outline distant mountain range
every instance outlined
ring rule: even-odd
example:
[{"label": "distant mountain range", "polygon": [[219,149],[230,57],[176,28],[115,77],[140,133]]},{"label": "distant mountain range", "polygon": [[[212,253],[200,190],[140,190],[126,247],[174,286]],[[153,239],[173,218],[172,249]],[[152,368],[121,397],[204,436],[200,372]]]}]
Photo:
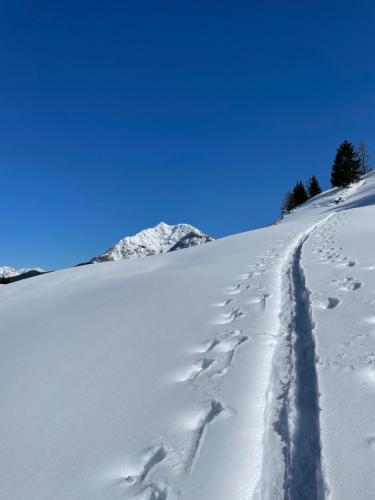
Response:
[{"label": "distant mountain range", "polygon": [[[175,251],[213,241],[212,237],[204,233],[200,230],[188,224],[181,224],[171,225],[161,222],[157,226],[146,229],[133,236],[128,236],[122,239],[104,253],[78,265],[96,264],[101,262],[116,261],[125,259],[140,258],[153,255]],[[42,268],[29,268],[17,269],[5,266],[0,268],[0,284],[5,284],[46,273]]]},{"label": "distant mountain range", "polygon": [[0,267],[0,284],[6,284],[23,279],[46,273],[43,269],[39,268],[25,268],[17,269],[9,266]]}]

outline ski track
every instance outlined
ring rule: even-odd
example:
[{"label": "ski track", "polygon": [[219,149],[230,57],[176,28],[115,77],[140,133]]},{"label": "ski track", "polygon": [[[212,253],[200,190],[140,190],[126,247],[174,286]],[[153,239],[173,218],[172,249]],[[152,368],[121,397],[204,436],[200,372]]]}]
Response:
[{"label": "ski track", "polygon": [[288,474],[285,495],[289,500],[321,498],[323,490],[320,453],[321,451],[319,421],[318,383],[315,362],[315,345],[312,331],[314,327],[311,315],[310,294],[305,285],[305,278],[301,263],[301,252],[305,240],[303,240],[297,248],[294,257],[292,266],[290,270],[291,290],[294,300],[294,337],[293,341],[294,359],[294,368],[293,393],[296,416],[293,432],[293,442],[289,443],[288,464]]},{"label": "ski track", "polygon": [[284,266],[281,270],[281,292],[279,341],[274,354],[273,366],[267,398],[262,473],[253,499],[260,500],[319,500],[325,497],[326,485],[322,474],[320,429],[319,420],[319,394],[315,352],[314,325],[311,309],[313,299],[318,300],[321,308],[329,310],[338,306],[340,301],[334,297],[318,296],[312,297],[306,286],[301,260],[304,245],[310,236],[334,217],[334,213],[300,235],[291,247]]},{"label": "ski track", "polygon": [[[211,305],[218,309],[211,322],[227,329],[220,329],[215,335],[193,350],[202,356],[185,369],[185,375],[180,381],[191,386],[192,390],[203,387],[206,398],[200,402],[201,409],[191,434],[190,445],[179,451],[179,467],[168,464],[166,446],[160,445],[149,449],[156,450],[152,456],[144,460],[143,470],[136,476],[127,476],[126,481],[135,492],[130,498],[144,498],[148,500],[166,500],[179,497],[176,486],[188,478],[196,464],[207,433],[219,418],[234,414],[216,396],[221,379],[227,375],[235,362],[237,351],[253,337],[268,334],[249,332],[246,318],[254,312],[266,313],[268,300],[271,296],[265,288],[262,279],[276,261],[279,269],[281,287],[278,343],[275,349],[266,406],[263,466],[254,499],[267,500],[319,500],[325,498],[326,486],[322,472],[319,415],[319,397],[312,312],[312,305],[328,311],[340,306],[340,299],[320,293],[311,294],[306,286],[301,260],[304,244],[312,235],[319,240],[319,247],[314,247],[313,251],[322,262],[334,264],[345,269],[354,268],[357,262],[340,254],[331,235],[326,236],[331,229],[327,224],[337,224],[343,215],[334,213],[300,234],[291,233],[247,268],[245,273],[238,276],[237,281],[223,289],[224,298]],[[357,290],[362,284],[350,275],[331,285],[349,291]],[[153,471],[158,479],[157,468],[162,465],[162,481],[153,478]],[[275,458],[275,449],[279,449],[279,456]]]}]

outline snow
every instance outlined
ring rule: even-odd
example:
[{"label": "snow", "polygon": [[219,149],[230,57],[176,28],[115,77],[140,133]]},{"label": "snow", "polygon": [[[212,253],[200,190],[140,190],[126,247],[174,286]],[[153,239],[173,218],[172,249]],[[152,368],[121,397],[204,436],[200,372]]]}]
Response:
[{"label": "snow", "polygon": [[17,269],[12,267],[6,266],[2,266],[4,267],[0,267],[0,278],[8,278],[20,275],[21,274],[31,271],[43,272],[43,269],[39,268],[40,267],[32,268],[25,268]]},{"label": "snow", "polygon": [[[322,394],[321,401],[321,432],[324,445],[322,457],[326,480],[336,498],[342,499],[363,498],[375,498],[375,483],[373,476],[375,454],[374,443],[375,428],[373,423],[375,376],[375,338],[372,320],[375,309],[375,277],[373,267],[374,263],[372,247],[374,243],[372,233],[374,210],[373,206],[342,211],[326,225],[307,245],[303,263],[307,271],[308,285],[313,295],[312,303],[316,317],[317,367],[319,378],[319,390]],[[322,309],[315,300],[321,296],[331,298],[332,305],[328,311]]]},{"label": "snow", "polygon": [[375,498],[374,460],[375,456],[375,263],[374,258],[375,174],[368,174],[362,181],[345,190],[334,189],[318,195],[277,224],[177,252],[69,269],[14,283],[1,288],[0,361],[1,398],[0,429],[0,498],[23,500],[122,500],[222,500],[327,498],[341,500]]},{"label": "snow", "polygon": [[161,221],[157,226],[143,230],[134,236],[129,236],[122,239],[103,254],[92,259],[91,262],[96,263],[107,261],[115,261],[124,259],[137,258],[164,253],[191,246],[194,246],[214,240],[212,238],[196,228],[188,224],[183,224],[169,225]]}]

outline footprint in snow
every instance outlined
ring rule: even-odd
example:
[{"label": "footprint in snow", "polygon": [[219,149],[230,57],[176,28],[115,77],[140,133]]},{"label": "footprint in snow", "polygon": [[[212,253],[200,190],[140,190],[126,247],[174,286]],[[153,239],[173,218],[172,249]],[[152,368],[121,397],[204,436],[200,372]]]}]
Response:
[{"label": "footprint in snow", "polygon": [[234,300],[233,298],[229,298],[223,301],[219,302],[213,304],[214,307],[225,307],[229,305],[234,302]]},{"label": "footprint in snow", "polygon": [[251,270],[251,271],[245,273],[239,276],[238,279],[245,281],[250,279],[256,274],[255,271]]},{"label": "footprint in snow", "polygon": [[230,286],[224,289],[224,293],[228,295],[234,295],[239,294],[246,290],[249,287],[241,283],[237,283],[237,284]]},{"label": "footprint in snow", "polygon": [[233,351],[239,347],[240,345],[248,340],[248,336],[244,335],[241,330],[236,330],[234,331],[224,332],[217,337],[214,342],[210,348],[210,351],[223,352],[227,353],[228,352]]},{"label": "footprint in snow", "polygon": [[150,448],[144,453],[142,461],[143,463],[138,474],[130,475],[124,477],[124,481],[130,485],[140,484],[143,483],[153,468],[167,457],[167,451],[164,445],[157,445]]},{"label": "footprint in snow", "polygon": [[354,291],[359,289],[362,285],[361,281],[356,281],[354,278],[350,277],[339,280],[333,280],[332,283],[337,286],[343,290],[348,291]]},{"label": "footprint in snow", "polygon": [[139,500],[166,500],[168,495],[168,489],[165,483],[148,479],[153,469],[166,460],[168,453],[167,449],[163,444],[159,444],[150,448],[143,454],[142,461],[139,471],[135,474],[128,475],[120,479],[117,483],[127,487],[133,498]]},{"label": "footprint in snow", "polygon": [[238,348],[249,340],[248,336],[244,335],[241,330],[236,330],[234,331],[224,332],[215,339],[210,350],[213,356],[215,356],[215,368],[211,373],[211,378],[221,377],[227,374],[232,365]]},{"label": "footprint in snow", "polygon": [[202,411],[194,424],[192,429],[193,437],[191,446],[186,463],[186,471],[190,472],[194,466],[202,441],[207,433],[208,427],[212,425],[216,419],[226,414],[230,415],[231,412],[223,405],[223,403],[216,399],[212,399]]},{"label": "footprint in snow", "polygon": [[352,260],[345,260],[347,261],[340,262],[337,264],[335,265],[339,268],[352,267],[356,266],[356,262]]},{"label": "footprint in snow", "polygon": [[339,305],[340,301],[338,298],[330,297],[323,294],[315,293],[313,293],[311,298],[313,306],[319,309],[330,310],[328,309],[333,309]]},{"label": "footprint in snow", "polygon": [[239,308],[234,308],[229,311],[221,314],[214,322],[216,324],[228,324],[233,322],[239,318],[243,317],[247,314]]},{"label": "footprint in snow", "polygon": [[191,382],[195,380],[204,372],[214,363],[214,359],[208,358],[209,357],[204,357],[193,364],[182,377],[182,382]]},{"label": "footprint in snow", "polygon": [[266,308],[267,299],[270,297],[270,294],[264,293],[261,294],[253,296],[248,299],[248,303],[253,304],[257,304],[263,310],[267,309]]}]

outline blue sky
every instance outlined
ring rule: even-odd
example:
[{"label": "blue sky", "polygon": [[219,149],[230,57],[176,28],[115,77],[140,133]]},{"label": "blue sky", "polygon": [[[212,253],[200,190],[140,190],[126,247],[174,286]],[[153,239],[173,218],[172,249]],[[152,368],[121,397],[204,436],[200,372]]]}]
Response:
[{"label": "blue sky", "polygon": [[339,142],[347,138],[357,142],[363,136],[374,155],[375,109],[375,29],[375,3],[370,1],[203,1],[69,1],[60,2],[3,0],[0,5],[0,112],[1,230],[0,265],[41,266],[48,268],[68,266],[98,254],[120,238],[162,221],[171,223],[188,222],[218,237],[269,224],[278,216],[283,193],[299,179],[304,180],[314,172],[327,187],[332,159]]}]

